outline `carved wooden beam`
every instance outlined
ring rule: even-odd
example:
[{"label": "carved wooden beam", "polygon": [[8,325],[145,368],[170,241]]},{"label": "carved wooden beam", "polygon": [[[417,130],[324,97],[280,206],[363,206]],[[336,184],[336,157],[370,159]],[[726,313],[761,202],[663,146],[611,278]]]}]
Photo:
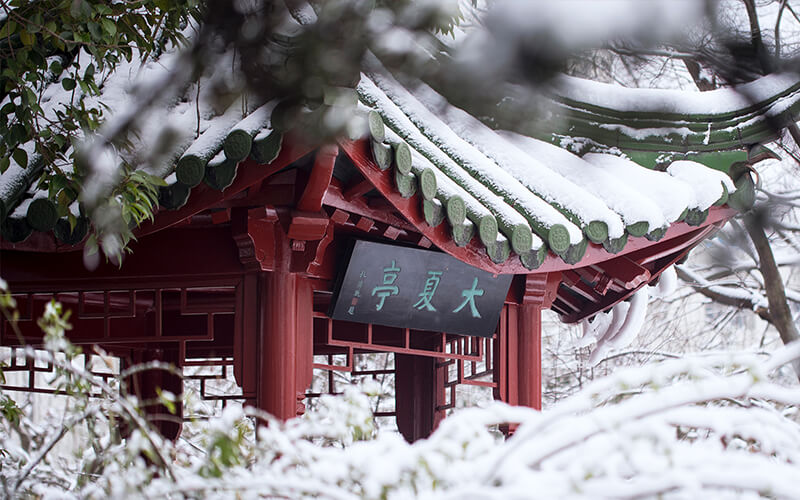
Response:
[{"label": "carved wooden beam", "polygon": [[276,239],[275,231],[279,230],[277,213],[272,209],[261,208],[249,211],[242,209],[233,209],[231,224],[232,236],[238,247],[240,260],[248,271],[270,271],[274,269],[276,253],[275,249]]},{"label": "carved wooden beam", "polygon": [[325,194],[324,204],[339,210],[347,212],[391,225],[411,233],[415,233],[419,232],[413,225],[385,210],[377,209],[370,206],[362,199],[358,198],[351,201],[346,200],[340,188],[333,183]]},{"label": "carved wooden beam", "polygon": [[551,273],[536,273],[525,276],[524,290],[522,299],[522,303],[528,305],[536,305],[543,309],[550,308],[557,295],[559,285],[562,280],[562,273],[557,272]]},{"label": "carved wooden beam", "polygon": [[596,264],[592,267],[601,271],[627,290],[632,290],[649,281],[651,275],[649,270],[641,265],[625,256],[623,256],[604,262]]},{"label": "carved wooden beam", "polygon": [[308,153],[308,146],[303,145],[302,141],[287,139],[284,143],[280,154],[274,161],[267,165],[262,165],[249,158],[239,164],[237,175],[233,183],[223,191],[217,191],[202,183],[193,189],[186,205],[177,210],[162,210],[157,213],[153,222],[147,221],[133,232],[137,238],[171,226],[199,212],[213,207],[222,206],[226,200],[231,199],[240,192],[252,186],[261,182]]},{"label": "carved wooden beam", "polygon": [[374,187],[370,181],[364,179],[349,186],[343,191],[343,196],[346,201],[351,201],[355,199],[360,197],[370,191],[374,189]]},{"label": "carved wooden beam", "polygon": [[317,243],[314,254],[314,258],[306,267],[306,272],[310,275],[316,277],[324,277],[323,266],[327,250],[330,244],[334,239],[334,233],[335,229],[333,224],[329,224],[326,228],[325,236]]},{"label": "carved wooden beam", "polygon": [[320,239],[324,236],[330,221],[326,214],[322,212],[314,213],[309,212],[293,211],[291,215],[291,220],[288,232],[288,237],[293,240],[310,240],[315,241]]},{"label": "carved wooden beam", "polygon": [[369,232],[375,225],[373,220],[367,217],[361,216],[355,226],[360,230],[364,232]]},{"label": "carved wooden beam", "polygon": [[315,161],[310,176],[303,193],[296,206],[297,210],[309,212],[316,212],[321,211],[324,195],[331,181],[334,168],[339,149],[337,145],[326,145],[317,150]]},{"label": "carved wooden beam", "polygon": [[600,302],[602,296],[596,292],[596,291],[593,287],[582,280],[579,274],[570,270],[562,273],[565,285],[569,287],[573,291],[579,295],[592,302]]}]

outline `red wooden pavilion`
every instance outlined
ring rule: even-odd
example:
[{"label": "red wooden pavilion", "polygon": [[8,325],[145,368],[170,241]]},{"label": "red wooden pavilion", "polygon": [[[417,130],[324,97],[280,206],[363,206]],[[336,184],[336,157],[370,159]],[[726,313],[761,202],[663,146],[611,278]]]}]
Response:
[{"label": "red wooden pavilion", "polygon": [[[91,272],[83,264],[82,244],[45,230],[14,231],[30,221],[19,209],[9,208],[0,251],[0,271],[20,305],[22,339],[18,339],[4,322],[0,331],[2,346],[38,345],[43,341],[35,320],[52,297],[72,310],[70,338],[75,344],[98,345],[127,364],[158,359],[183,367],[213,363],[231,366],[244,400],[283,419],[301,415],[314,370],[354,370],[353,357],[364,352],[394,353],[397,427],[409,441],[427,436],[455,403],[457,384],[491,386],[496,399],[517,405],[541,408],[541,310],[551,308],[569,322],[580,321],[625,300],[717,230],[734,214],[724,182],[711,181],[715,204],[689,200],[665,226],[637,225],[622,208],[615,212],[623,221],[617,234],[610,221],[601,237],[589,233],[588,222],[564,201],[539,193],[538,199],[568,214],[564,226],[574,221],[577,240],[568,232],[566,246],[556,238],[556,225],[534,217],[526,246],[498,202],[467,182],[448,190],[461,174],[445,167],[420,139],[393,120],[387,103],[361,98],[374,109],[370,117],[372,136],[312,148],[297,129],[278,135],[279,153],[268,159],[251,153],[233,162],[234,174],[228,186],[214,185],[212,177],[224,165],[205,158],[205,183],[185,183],[180,175],[165,191],[183,188],[187,194],[178,204],[165,197],[153,221],[135,229],[136,239],[120,267],[104,261]],[[349,242],[361,239],[443,252],[467,264],[495,274],[514,274],[494,334],[487,338],[331,319],[328,312]],[[159,387],[181,393],[181,379],[155,369],[136,379],[136,391],[146,399]],[[467,170],[475,154],[453,152],[445,141],[435,144]],[[46,369],[27,363],[9,367],[30,373],[30,384],[22,389],[36,391],[35,372]],[[678,173],[638,166],[624,159],[626,168],[675,179]],[[255,148],[271,128],[264,124],[247,132]],[[165,435],[176,437],[181,426],[161,419],[158,426]],[[314,362],[320,355],[345,355],[344,365]],[[740,169],[736,185],[742,193],[753,185],[749,175]],[[496,186],[482,178],[479,182],[498,194],[510,188],[501,177]],[[461,220],[452,199],[468,199]],[[496,218],[494,231],[482,214],[483,207]],[[154,405],[148,409],[154,418],[165,410]],[[556,170],[568,183],[583,181]],[[617,174],[607,173],[617,183],[627,182]],[[600,195],[575,190],[584,198]],[[528,209],[512,204],[522,214]]]}]

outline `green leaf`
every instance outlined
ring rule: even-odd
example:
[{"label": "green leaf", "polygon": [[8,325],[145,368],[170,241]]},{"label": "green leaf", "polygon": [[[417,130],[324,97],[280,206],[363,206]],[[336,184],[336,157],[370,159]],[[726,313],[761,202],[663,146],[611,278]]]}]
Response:
[{"label": "green leaf", "polygon": [[19,33],[20,39],[24,46],[31,46],[35,44],[37,38],[33,34],[26,30],[24,30]]},{"label": "green leaf", "polygon": [[[35,47],[32,48],[29,55],[30,62],[37,66],[37,71],[39,71],[41,67],[46,66],[45,56],[43,56],[43,52],[41,44],[37,43]],[[46,55],[49,56],[49,54]]]},{"label": "green leaf", "polygon": [[18,165],[23,168],[27,168],[28,160],[26,151],[20,148],[16,148],[12,154],[13,158]]},{"label": "green leaf", "polygon": [[87,240],[84,246],[85,251],[86,255],[92,255],[98,253],[98,247],[97,238],[95,234],[91,234]]},{"label": "green leaf", "polygon": [[7,156],[3,156],[5,157],[0,158],[0,174],[5,172],[8,168],[10,164],[10,160]]},{"label": "green leaf", "polygon": [[9,65],[15,68],[16,71],[21,72],[22,70],[22,66],[27,64],[28,60],[28,54],[30,50],[30,46],[26,46],[17,50],[15,54],[15,59],[13,62],[14,66],[10,63]]},{"label": "green leaf", "polygon": [[60,190],[67,185],[67,180],[65,176],[61,175],[52,176],[51,185],[56,192]]},{"label": "green leaf", "polygon": [[80,19],[86,16],[86,12],[88,7],[88,13],[91,14],[91,6],[84,0],[72,0],[70,8],[70,15],[75,18]]},{"label": "green leaf", "polygon": [[89,31],[95,40],[99,41],[103,39],[103,32],[102,28],[100,24],[95,22],[89,22],[88,27]]},{"label": "green leaf", "polygon": [[27,30],[32,33],[37,33],[41,30],[41,26],[43,22],[42,16],[41,12],[36,12],[29,20],[26,26]]},{"label": "green leaf", "polygon": [[24,99],[28,104],[29,105],[33,104],[37,102],[37,97],[35,93],[30,88],[26,87],[23,93]]},{"label": "green leaf", "polygon": [[85,44],[90,44],[92,41],[91,34],[87,33],[78,32],[73,34],[74,39],[77,41],[87,43]]},{"label": "green leaf", "polygon": [[149,178],[149,182],[157,186],[167,186],[167,182],[162,178],[154,175],[149,175],[148,178]]},{"label": "green leaf", "polygon": [[76,83],[74,79],[70,78],[63,78],[61,82],[62,87],[66,90],[69,91],[73,90],[76,86]]},{"label": "green leaf", "polygon": [[0,38],[5,38],[15,33],[16,32],[17,24],[14,20],[8,20],[0,29]]},{"label": "green leaf", "polygon": [[58,60],[54,60],[50,65],[49,70],[55,75],[59,75],[62,73],[63,69],[61,62]]},{"label": "green leaf", "polygon": [[59,218],[67,216],[69,212],[68,205],[70,202],[63,191],[58,194],[56,198],[57,204],[57,213]]},{"label": "green leaf", "polygon": [[9,133],[6,138],[9,145],[15,145],[25,141],[28,136],[26,128],[22,124],[17,123],[11,127]]},{"label": "green leaf", "polygon": [[113,37],[116,33],[117,30],[116,25],[113,21],[107,18],[102,18],[101,22],[103,29],[109,36]]},{"label": "green leaf", "polygon": [[158,400],[166,407],[168,411],[174,415],[177,408],[175,405],[174,396],[165,394],[160,387],[156,387],[156,392],[158,395]]}]

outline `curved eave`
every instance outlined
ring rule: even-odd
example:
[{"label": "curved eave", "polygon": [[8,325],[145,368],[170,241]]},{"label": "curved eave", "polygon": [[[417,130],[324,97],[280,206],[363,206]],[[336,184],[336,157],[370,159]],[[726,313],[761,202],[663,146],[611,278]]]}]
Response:
[{"label": "curved eave", "polygon": [[[444,222],[433,228],[425,222],[421,207],[421,197],[417,194],[405,199],[397,190],[389,168],[382,171],[372,157],[368,140],[340,141],[340,147],[350,158],[363,176],[370,181],[377,191],[390,203],[422,234],[441,250],[462,261],[491,273],[502,274],[527,274],[563,271],[600,263],[649,248],[669,248],[670,252],[693,246],[708,235],[701,230],[710,227],[718,227],[736,214],[736,210],[726,206],[710,207],[707,219],[698,226],[692,226],[684,222],[672,223],[663,238],[657,242],[651,241],[644,237],[630,237],[623,250],[615,254],[607,252],[602,245],[590,243],[585,255],[578,263],[571,265],[549,251],[541,266],[535,269],[529,269],[523,266],[518,257],[514,255],[503,263],[497,264],[490,259],[484,247],[474,237],[466,246],[456,246]],[[698,238],[684,238],[699,232],[704,234]]]},{"label": "curved eave", "polygon": [[[626,150],[682,153],[741,149],[776,138],[781,128],[793,123],[800,112],[800,82],[794,72],[768,75],[743,85],[700,93],[676,90],[623,88],[615,85],[564,76],[556,80],[552,94],[548,134],[542,134],[533,123],[531,128],[519,132],[549,140],[552,136],[586,137],[597,143]],[[525,101],[512,96],[499,106],[513,115],[525,108]]]},{"label": "curved eave", "polygon": [[[221,205],[248,189],[259,184],[279,171],[310,152],[313,148],[300,138],[290,136],[284,139],[280,154],[275,160],[266,165],[260,164],[250,157],[239,163],[236,177],[231,185],[221,191],[202,183],[193,188],[186,204],[175,210],[159,207],[152,221],[146,221],[134,231],[134,237],[142,237],[177,225],[204,211]],[[12,243],[0,237],[0,249],[34,252],[67,252],[83,249],[84,242],[74,245],[69,245],[58,241],[52,231],[46,232],[34,231],[23,242]]]}]

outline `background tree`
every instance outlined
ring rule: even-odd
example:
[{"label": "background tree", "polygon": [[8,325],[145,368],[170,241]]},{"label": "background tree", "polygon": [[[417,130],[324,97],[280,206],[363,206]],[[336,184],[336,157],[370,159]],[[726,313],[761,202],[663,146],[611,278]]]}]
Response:
[{"label": "background tree", "polygon": [[[752,314],[774,328],[784,344],[798,339],[796,320],[798,295],[795,268],[797,261],[797,207],[798,127],[792,123],[785,127],[775,124],[775,141],[766,144],[769,149],[754,148],[755,169],[758,179],[756,206],[724,227],[717,237],[695,250],[687,263],[676,266],[678,276],[703,298],[720,306],[706,308],[706,314],[697,314],[698,305],[681,292],[673,295],[664,307],[675,320],[658,321],[658,310],[651,313],[659,338],[649,332],[635,345],[606,357],[596,374],[585,349],[554,335],[550,347],[554,372],[552,379],[555,398],[564,386],[557,382],[560,376],[573,388],[621,363],[668,358],[686,349],[690,352],[714,345],[721,347],[716,339],[728,337],[732,340],[742,335],[750,339],[752,350],[766,349],[769,343],[766,331],[759,341],[737,330],[757,328],[753,321],[733,322],[740,315]],[[799,21],[796,7],[785,1],[731,0],[707,3],[706,23],[680,39],[663,41],[655,45],[632,39],[611,38],[604,48],[574,55],[567,60],[566,71],[571,74],[631,87],[655,87],[707,91],[750,82],[775,72],[797,72]],[[744,347],[735,341],[722,348]],[[693,323],[686,323],[685,315],[694,318]],[[690,301],[678,307],[675,301]]]},{"label": "background tree", "polygon": [[[800,157],[797,153],[800,130],[796,124],[790,124],[769,148],[758,153],[771,160],[759,165],[758,170],[764,169],[764,175],[760,175],[757,203],[752,210],[740,216],[737,223],[729,224],[712,248],[711,259],[678,267],[678,275],[699,293],[715,302],[736,308],[752,310],[776,329],[785,344],[800,339],[792,307],[797,298],[792,277],[797,244],[793,221],[797,216],[793,201],[797,187],[793,179]],[[774,1],[736,0],[709,4],[716,12],[709,18],[711,28],[679,44],[668,44],[664,50],[656,52],[624,44],[614,45],[611,49],[625,68],[660,65],[664,68],[671,64],[673,69],[666,75],[662,74],[656,79],[688,77],[701,92],[752,81],[775,71],[797,71],[798,37],[800,30],[800,17],[789,1]],[[682,63],[686,71],[680,69],[676,63]],[[796,371],[800,375],[800,365],[796,365]]]}]

